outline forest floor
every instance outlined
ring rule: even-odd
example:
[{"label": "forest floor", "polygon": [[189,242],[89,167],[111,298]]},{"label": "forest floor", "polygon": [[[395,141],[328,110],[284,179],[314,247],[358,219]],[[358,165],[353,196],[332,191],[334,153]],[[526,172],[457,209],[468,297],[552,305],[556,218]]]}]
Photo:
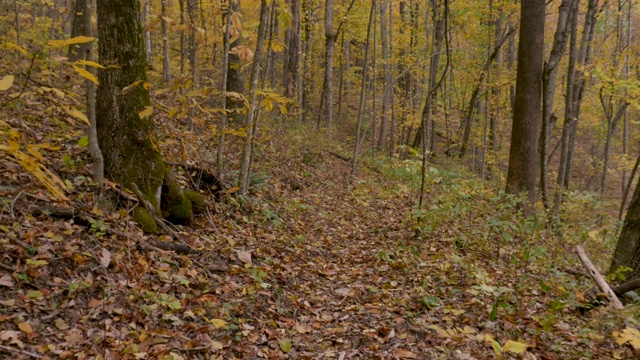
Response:
[{"label": "forest floor", "polygon": [[[497,194],[491,183],[479,180],[460,167],[442,164],[429,168],[425,210],[415,210],[418,172],[415,161],[365,160],[351,185],[347,182],[350,168],[348,150],[314,137],[302,126],[276,132],[259,146],[252,195],[245,199],[225,195],[192,223],[176,229],[181,241],[200,252],[184,256],[152,247],[152,240],[176,241],[167,236],[142,235],[124,209],[108,212],[93,208],[93,196],[87,189],[87,149],[76,144],[82,130],[49,131],[21,121],[0,123],[3,136],[14,139],[28,152],[27,142],[50,145],[37,147],[42,164],[67,181],[69,200],[55,203],[48,191],[5,152],[0,157],[0,358],[159,359],[484,359],[499,358],[546,359],[630,359],[639,354],[623,340],[636,341],[639,307],[631,304],[618,313],[606,305],[580,311],[586,304],[585,294],[593,285],[589,278],[566,274],[565,269],[581,269],[571,248],[581,242],[602,270],[606,268],[616,224],[597,225],[594,217],[603,212],[588,196],[575,196],[566,211],[573,224],[564,228],[564,241],[544,230],[544,219],[521,215],[516,198]],[[60,217],[56,209],[70,207],[83,211]],[[28,135],[17,138],[10,126]],[[187,185],[186,173],[176,170]]]}]

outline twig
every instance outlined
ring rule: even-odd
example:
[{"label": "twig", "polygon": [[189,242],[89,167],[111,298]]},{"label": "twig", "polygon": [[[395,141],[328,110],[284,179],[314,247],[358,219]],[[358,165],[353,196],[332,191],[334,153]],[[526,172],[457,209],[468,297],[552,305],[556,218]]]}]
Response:
[{"label": "twig", "polygon": [[593,264],[588,257],[586,253],[581,245],[577,245],[575,249],[576,252],[594,280],[602,291],[607,294],[615,310],[620,310],[624,308],[624,307],[614,292]]},{"label": "twig", "polygon": [[13,348],[8,346],[0,345],[0,349],[1,349],[8,352],[20,354],[29,356],[35,358],[41,358],[41,356],[22,350]]},{"label": "twig", "polygon": [[10,207],[10,211],[11,219],[15,219],[14,208],[15,204],[18,199],[22,194],[24,192],[20,191],[14,198],[12,202]]},{"label": "twig", "polygon": [[0,263],[0,268],[2,268],[4,270],[11,272],[15,272],[15,269],[12,267],[1,262]]}]

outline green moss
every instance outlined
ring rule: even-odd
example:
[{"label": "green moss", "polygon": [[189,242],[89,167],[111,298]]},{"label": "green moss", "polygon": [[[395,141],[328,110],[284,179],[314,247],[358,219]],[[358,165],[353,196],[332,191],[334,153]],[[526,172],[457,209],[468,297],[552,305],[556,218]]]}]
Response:
[{"label": "green moss", "polygon": [[186,198],[191,202],[192,206],[193,213],[198,214],[203,213],[207,206],[206,199],[202,195],[196,192],[188,190],[184,190],[183,193]]},{"label": "green moss", "polygon": [[185,196],[180,186],[171,174],[167,173],[164,179],[164,183],[162,189],[162,212],[164,217],[171,222],[175,224],[184,224],[190,221],[193,214],[191,201]]},{"label": "green moss", "polygon": [[158,227],[154,219],[147,211],[147,210],[140,206],[139,206],[134,209],[133,213],[133,217],[140,226],[145,233],[155,233],[158,231]]}]

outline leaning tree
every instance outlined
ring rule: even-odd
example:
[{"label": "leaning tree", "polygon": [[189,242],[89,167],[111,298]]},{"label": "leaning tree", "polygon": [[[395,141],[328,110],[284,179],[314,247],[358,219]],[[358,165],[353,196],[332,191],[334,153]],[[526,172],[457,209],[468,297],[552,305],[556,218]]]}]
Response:
[{"label": "leaning tree", "polygon": [[[105,176],[131,190],[136,185],[142,194],[155,208],[158,216],[160,212],[161,197],[167,209],[168,217],[177,222],[184,222],[189,220],[192,214],[192,206],[190,201],[173,179],[158,147],[155,132],[146,71],[147,66],[140,15],[140,0],[99,0],[97,4],[99,51],[99,59],[104,68],[98,72],[99,85],[97,92],[96,114],[98,142],[103,154]],[[138,207],[133,214],[145,231],[156,231],[156,224],[151,215],[142,207]]]}]

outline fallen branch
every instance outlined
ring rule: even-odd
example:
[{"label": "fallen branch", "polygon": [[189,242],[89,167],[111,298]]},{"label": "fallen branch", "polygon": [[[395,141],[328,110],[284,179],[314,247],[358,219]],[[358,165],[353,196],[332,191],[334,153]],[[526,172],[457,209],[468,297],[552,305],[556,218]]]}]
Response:
[{"label": "fallen branch", "polygon": [[15,272],[15,269],[12,267],[1,262],[0,263],[0,268],[7,271],[12,272],[12,273]]},{"label": "fallen branch", "polygon": [[575,249],[577,254],[589,272],[590,276],[592,277],[599,287],[609,298],[615,310],[620,310],[624,308],[624,307],[614,292],[603,277],[592,263],[581,245],[577,245]]},{"label": "fallen branch", "polygon": [[41,358],[41,356],[22,350],[13,348],[8,346],[0,345],[0,349],[5,351],[7,352],[25,355],[28,356],[35,358]]}]

